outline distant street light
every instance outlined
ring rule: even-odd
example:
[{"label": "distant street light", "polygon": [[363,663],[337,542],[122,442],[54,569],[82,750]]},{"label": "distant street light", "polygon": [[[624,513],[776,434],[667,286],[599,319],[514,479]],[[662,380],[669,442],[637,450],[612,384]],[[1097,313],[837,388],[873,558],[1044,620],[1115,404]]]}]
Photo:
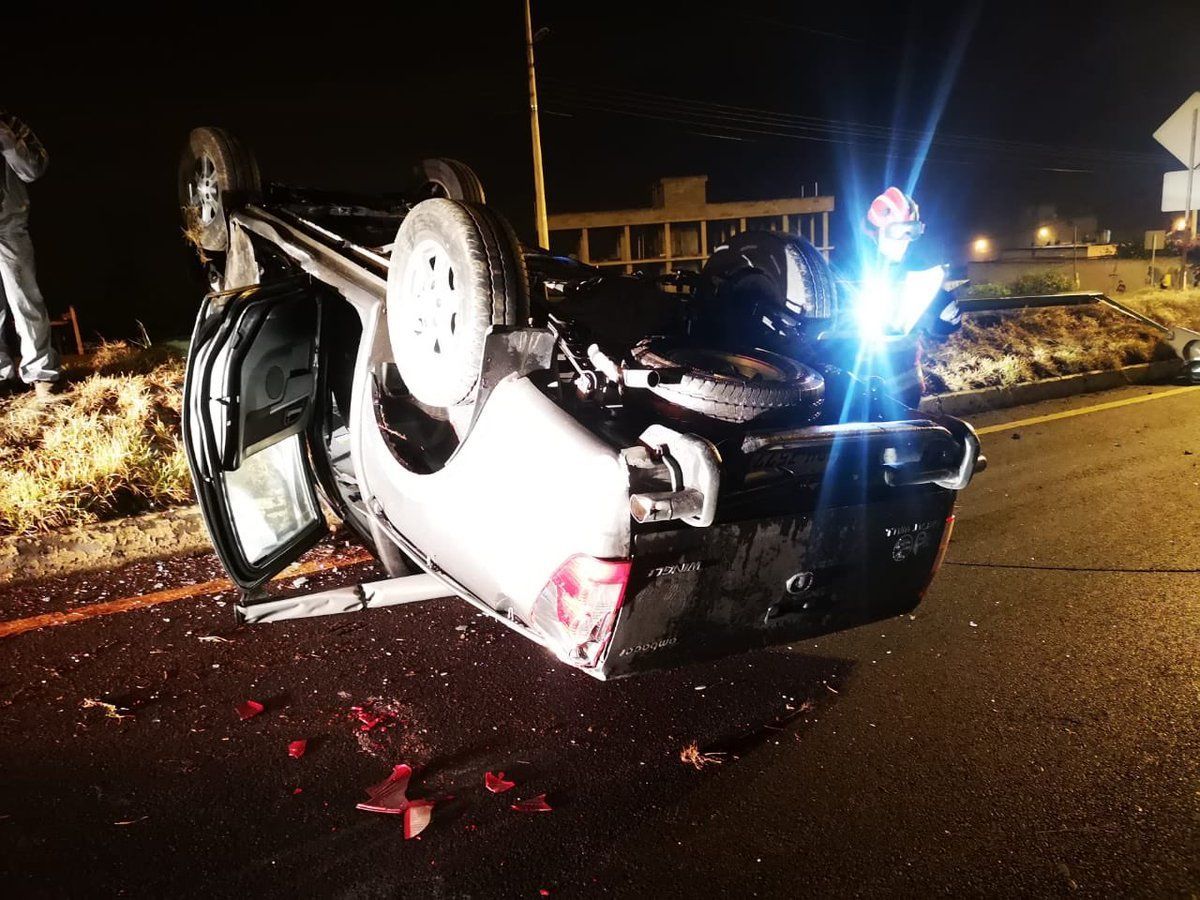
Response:
[{"label": "distant street light", "polygon": [[976,255],[981,256],[986,255],[990,249],[990,242],[988,238],[984,237],[978,237],[973,244],[973,248]]},{"label": "distant street light", "polygon": [[1049,243],[1052,234],[1051,229],[1047,226],[1042,226],[1038,228],[1036,235],[1038,239]]}]

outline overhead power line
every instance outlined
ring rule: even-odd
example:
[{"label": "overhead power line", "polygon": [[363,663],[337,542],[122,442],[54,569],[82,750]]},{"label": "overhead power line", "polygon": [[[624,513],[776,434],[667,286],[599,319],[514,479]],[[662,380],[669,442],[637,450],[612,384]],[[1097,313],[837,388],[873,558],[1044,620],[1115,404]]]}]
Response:
[{"label": "overhead power line", "polygon": [[979,162],[979,157],[1002,158],[1057,170],[1080,171],[1084,165],[1128,167],[1157,166],[1154,155],[1107,149],[1045,144],[950,133],[929,133],[921,130],[779,112],[775,110],[709,102],[624,88],[583,85],[557,79],[546,79],[548,102],[560,111],[586,110],[673,123],[703,130],[716,137],[753,135],[843,145],[886,144],[892,152],[899,146],[929,144],[943,161],[964,163]]}]

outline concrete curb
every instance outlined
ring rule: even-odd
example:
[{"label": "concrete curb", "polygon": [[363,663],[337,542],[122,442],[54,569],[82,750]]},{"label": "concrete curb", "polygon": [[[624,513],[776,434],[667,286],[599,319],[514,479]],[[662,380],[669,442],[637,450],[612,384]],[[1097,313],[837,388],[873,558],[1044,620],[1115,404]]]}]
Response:
[{"label": "concrete curb", "polygon": [[922,399],[920,407],[923,411],[938,412],[955,416],[964,416],[1036,402],[1111,389],[1132,384],[1143,384],[1167,381],[1180,373],[1181,363],[1173,359],[1130,366],[1114,370],[1103,370],[1058,377],[1017,385],[934,395]]},{"label": "concrete curb", "polygon": [[112,569],[133,562],[185,555],[209,549],[210,544],[198,507],[192,506],[119,520],[69,528],[60,531],[30,536],[0,536],[0,586],[70,574]]}]

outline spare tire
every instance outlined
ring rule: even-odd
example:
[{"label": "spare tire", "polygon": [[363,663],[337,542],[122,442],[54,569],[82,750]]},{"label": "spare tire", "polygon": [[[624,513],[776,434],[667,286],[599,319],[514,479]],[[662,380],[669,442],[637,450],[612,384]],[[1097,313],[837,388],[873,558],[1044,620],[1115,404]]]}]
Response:
[{"label": "spare tire", "polygon": [[207,126],[192,129],[181,155],[178,177],[178,193],[185,234],[191,242],[203,251],[222,252],[228,249],[229,240],[227,215],[242,206],[257,199],[261,193],[261,178],[257,162],[251,152],[231,133],[222,128]]},{"label": "spare tire", "polygon": [[529,314],[528,276],[515,234],[503,217],[481,205],[438,198],[420,202],[407,214],[398,231],[390,261],[386,300],[387,327],[395,364],[408,390],[417,401],[433,407],[450,407],[474,402],[486,335],[492,325],[517,326],[526,324]]},{"label": "spare tire", "polygon": [[836,299],[836,286],[828,263],[814,245],[804,237],[783,232],[764,232],[748,231],[736,235],[727,243],[717,248],[702,269],[706,289],[716,299],[734,302],[751,312],[759,302],[773,303],[794,316],[823,319],[834,316]]},{"label": "spare tire", "polygon": [[633,348],[632,355],[641,366],[656,369],[683,369],[684,373],[679,383],[661,383],[650,389],[656,396],[676,406],[725,422],[746,423],[775,413],[810,422],[820,414],[824,393],[824,380],[819,373],[807,366],[783,356],[760,349],[735,350],[698,346],[673,338],[653,337],[644,340]]},{"label": "spare tire", "polygon": [[432,158],[420,161],[416,166],[415,175],[418,199],[443,198],[481,204],[487,203],[481,180],[471,167],[461,161],[445,158]]}]

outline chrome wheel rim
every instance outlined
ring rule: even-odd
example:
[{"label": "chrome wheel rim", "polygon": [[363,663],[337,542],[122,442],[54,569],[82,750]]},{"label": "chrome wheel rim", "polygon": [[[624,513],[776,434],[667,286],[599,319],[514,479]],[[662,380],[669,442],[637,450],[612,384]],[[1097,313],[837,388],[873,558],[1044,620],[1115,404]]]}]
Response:
[{"label": "chrome wheel rim", "polygon": [[201,225],[207,227],[220,216],[220,192],[216,166],[210,157],[205,154],[197,158],[194,168],[192,181],[189,187],[191,195],[191,204],[197,211],[197,216]]}]

